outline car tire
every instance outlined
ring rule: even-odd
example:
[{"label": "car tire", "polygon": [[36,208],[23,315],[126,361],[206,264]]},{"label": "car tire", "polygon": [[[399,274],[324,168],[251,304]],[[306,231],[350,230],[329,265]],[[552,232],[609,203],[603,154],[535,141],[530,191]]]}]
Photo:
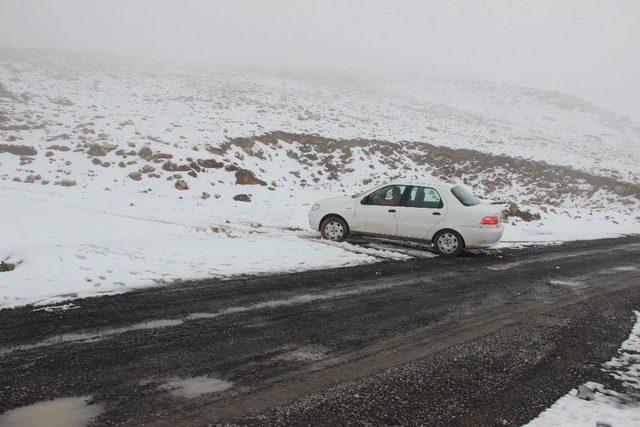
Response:
[{"label": "car tire", "polygon": [[347,223],[341,218],[337,216],[330,216],[322,221],[320,228],[320,231],[323,238],[328,240],[340,242],[344,240],[349,234],[349,229]]},{"label": "car tire", "polygon": [[436,250],[440,255],[449,256],[454,256],[460,254],[464,248],[464,241],[460,234],[452,230],[441,230],[433,237],[433,244]]}]

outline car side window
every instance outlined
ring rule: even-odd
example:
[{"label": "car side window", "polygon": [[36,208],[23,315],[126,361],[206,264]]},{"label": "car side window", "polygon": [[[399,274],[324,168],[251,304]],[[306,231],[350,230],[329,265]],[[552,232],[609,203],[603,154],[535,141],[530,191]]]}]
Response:
[{"label": "car side window", "polygon": [[411,191],[410,191],[406,206],[408,207],[437,209],[443,207],[443,203],[439,193],[435,189],[428,187],[412,187]]},{"label": "car side window", "polygon": [[393,206],[399,206],[403,195],[407,186],[395,185],[389,185],[391,186],[384,187],[372,193],[363,199],[362,203],[368,205]]}]

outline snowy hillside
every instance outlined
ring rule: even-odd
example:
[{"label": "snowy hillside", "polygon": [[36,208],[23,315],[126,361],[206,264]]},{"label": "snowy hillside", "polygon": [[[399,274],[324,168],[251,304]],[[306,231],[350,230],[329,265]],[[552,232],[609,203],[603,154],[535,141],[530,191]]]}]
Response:
[{"label": "snowy hillside", "polygon": [[0,307],[120,291],[180,279],[193,279],[345,265],[408,256],[401,253],[318,242],[306,227],[306,211],[316,199],[344,192],[348,194],[398,176],[463,181],[485,198],[511,203],[512,220],[505,241],[551,241],[640,232],[640,125],[573,97],[543,91],[484,82],[444,80],[364,80],[333,76],[187,67],[3,50],[0,56],[0,189],[2,196],[0,259],[16,266],[12,272],[0,274]]}]

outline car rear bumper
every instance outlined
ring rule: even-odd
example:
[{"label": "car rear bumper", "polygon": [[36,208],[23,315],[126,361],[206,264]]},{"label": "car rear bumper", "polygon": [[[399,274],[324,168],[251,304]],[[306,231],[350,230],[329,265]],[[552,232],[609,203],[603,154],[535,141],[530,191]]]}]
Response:
[{"label": "car rear bumper", "polygon": [[491,226],[469,227],[464,231],[463,237],[465,241],[465,246],[470,249],[477,248],[484,248],[492,246],[498,243],[502,237],[504,232],[504,225],[501,223],[496,226]]}]

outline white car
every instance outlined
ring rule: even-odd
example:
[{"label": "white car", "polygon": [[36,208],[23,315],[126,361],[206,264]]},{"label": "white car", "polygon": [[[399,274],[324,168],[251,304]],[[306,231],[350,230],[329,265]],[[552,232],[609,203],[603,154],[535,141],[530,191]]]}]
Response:
[{"label": "white car", "polygon": [[432,243],[440,254],[449,255],[459,254],[464,248],[484,248],[494,245],[501,239],[504,229],[501,206],[483,203],[463,187],[459,185],[413,183],[403,182],[386,184],[353,196],[336,197],[322,200],[314,204],[309,213],[309,222],[312,229],[319,230],[324,238],[336,241],[342,241],[350,234],[361,234],[381,236],[407,240],[427,241]]}]

